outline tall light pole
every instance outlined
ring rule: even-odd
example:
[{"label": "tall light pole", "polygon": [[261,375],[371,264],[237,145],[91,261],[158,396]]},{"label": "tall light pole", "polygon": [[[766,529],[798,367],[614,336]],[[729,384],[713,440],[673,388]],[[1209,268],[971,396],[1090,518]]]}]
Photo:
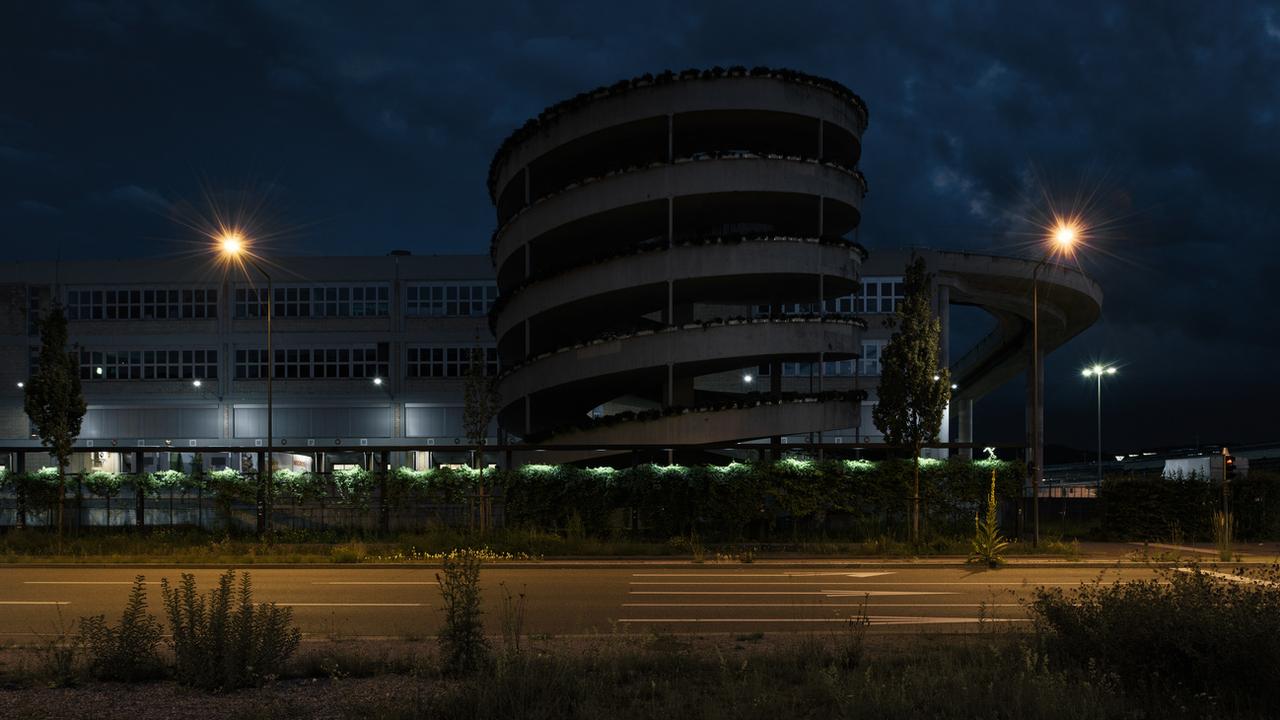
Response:
[{"label": "tall light pole", "polygon": [[267,507],[274,468],[273,427],[273,389],[274,361],[272,339],[273,296],[271,277],[246,249],[244,238],[237,232],[226,232],[219,238],[220,246],[224,256],[233,261],[246,261],[266,279],[267,302],[266,313],[266,342],[267,370],[266,385],[267,407],[267,454],[266,469],[259,468],[259,481],[257,495],[257,533],[262,536],[267,530]]},{"label": "tall light pole", "polygon": [[1093,367],[1087,368],[1082,371],[1083,377],[1095,377],[1097,381],[1097,448],[1098,458],[1097,462],[1098,488],[1102,485],[1103,474],[1102,465],[1103,461],[1102,444],[1101,381],[1103,375],[1115,375],[1118,369],[1113,366],[1094,365]]},{"label": "tall light pole", "polygon": [[1032,400],[1030,450],[1032,455],[1029,468],[1033,493],[1033,545],[1038,546],[1039,538],[1039,513],[1040,483],[1043,461],[1043,444],[1040,425],[1042,410],[1038,298],[1038,276],[1040,271],[1055,254],[1065,255],[1070,254],[1079,238],[1081,230],[1077,223],[1060,219],[1051,231],[1049,247],[1043,259],[1035,266],[1032,276],[1032,297],[1033,303],[1032,322],[1033,328],[1031,374]]}]

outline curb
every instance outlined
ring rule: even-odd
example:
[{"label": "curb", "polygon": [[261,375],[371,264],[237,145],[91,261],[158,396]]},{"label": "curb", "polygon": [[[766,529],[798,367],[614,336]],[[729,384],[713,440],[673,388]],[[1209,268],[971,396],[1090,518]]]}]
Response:
[{"label": "curb", "polygon": [[[661,560],[551,560],[504,561],[486,562],[485,566],[497,569],[575,570],[652,568],[657,569],[744,569],[752,567],[776,569],[887,569],[896,570],[963,569],[984,573],[993,569],[959,560],[919,561],[866,561],[850,560],[826,561],[809,559],[793,561],[759,560],[751,563],[731,562],[704,562]],[[433,561],[407,561],[396,563],[216,563],[206,562],[190,563],[64,562],[0,563],[0,572],[6,569],[114,569],[123,568],[196,569],[337,570],[439,569],[440,563]],[[1090,560],[1008,561],[999,570],[1036,569],[1071,569],[1162,568],[1186,566],[1195,560]],[[1267,567],[1276,564],[1271,560],[1252,560],[1236,562],[1202,561],[1197,564],[1213,567]]]}]

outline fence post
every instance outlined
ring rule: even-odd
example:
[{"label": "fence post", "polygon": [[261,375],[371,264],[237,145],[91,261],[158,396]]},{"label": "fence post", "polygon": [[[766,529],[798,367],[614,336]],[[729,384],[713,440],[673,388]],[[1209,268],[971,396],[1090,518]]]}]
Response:
[{"label": "fence post", "polygon": [[15,465],[17,477],[15,500],[15,523],[19,529],[27,528],[26,485],[25,479],[21,476],[25,475],[25,452],[19,451],[16,454]]},{"label": "fence post", "polygon": [[389,500],[388,496],[389,476],[389,453],[384,451],[378,454],[379,460],[378,474],[379,482],[379,532],[384,535],[389,534]]},{"label": "fence post", "polygon": [[135,525],[138,530],[143,530],[145,527],[145,494],[144,489],[145,485],[144,472],[144,452],[139,450],[135,452],[135,480],[134,484],[135,500]]}]

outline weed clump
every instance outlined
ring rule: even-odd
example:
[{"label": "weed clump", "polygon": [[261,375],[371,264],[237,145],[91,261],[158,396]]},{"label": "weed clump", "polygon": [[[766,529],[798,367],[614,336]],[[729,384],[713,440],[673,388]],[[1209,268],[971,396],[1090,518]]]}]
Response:
[{"label": "weed clump", "polygon": [[1103,584],[1099,581],[1065,593],[1061,588],[1038,588],[1030,608],[1046,642],[1047,650],[1060,661],[1086,666],[1094,664],[1128,682],[1157,691],[1167,688],[1274,707],[1280,702],[1280,565],[1247,574],[1243,569],[1230,576],[1193,567],[1161,569],[1155,578]]},{"label": "weed clump", "polygon": [[167,579],[162,580],[163,601],[173,637],[174,674],[179,683],[210,690],[225,690],[258,685],[281,674],[286,661],[297,650],[301,637],[300,632],[291,625],[292,610],[265,603],[254,606],[249,573],[243,573],[236,590],[236,572],[229,570],[220,577],[217,587],[204,596],[198,594],[194,577],[184,573],[177,587],[171,587]]},{"label": "weed clump", "polygon": [[158,679],[164,675],[164,668],[157,651],[162,635],[162,624],[148,613],[147,606],[144,575],[137,575],[134,580],[129,598],[118,626],[108,626],[103,615],[80,618],[80,631],[88,656],[88,671],[95,679],[127,682],[136,682]]},{"label": "weed clump", "polygon": [[447,673],[465,674],[477,671],[487,663],[489,646],[483,627],[479,581],[481,556],[469,550],[459,550],[445,556],[442,561],[442,574],[436,574],[443,603],[444,623],[439,635],[442,666]]}]

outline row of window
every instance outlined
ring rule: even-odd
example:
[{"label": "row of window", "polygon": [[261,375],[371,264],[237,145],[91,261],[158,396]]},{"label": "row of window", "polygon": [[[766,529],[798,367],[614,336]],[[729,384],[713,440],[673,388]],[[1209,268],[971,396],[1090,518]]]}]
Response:
[{"label": "row of window", "polygon": [[82,350],[78,352],[80,379],[89,381],[110,380],[167,380],[216,379],[218,375],[218,351],[210,349],[193,349],[189,350],[142,350],[112,351]]},{"label": "row of window", "polygon": [[[78,350],[80,378],[87,381],[118,380],[185,380],[218,378],[218,351],[211,349],[161,350]],[[274,378],[282,379],[333,379],[385,377],[389,375],[389,344],[380,344],[356,347],[305,348],[275,348]],[[472,348],[468,346],[411,347],[406,350],[406,372],[408,378],[449,378],[466,376],[469,367]],[[241,348],[234,352],[234,377],[239,380],[258,380],[267,378],[267,351],[259,348]],[[486,374],[497,375],[499,365],[497,349],[483,348],[483,367]],[[31,352],[33,365],[38,352],[33,348]]]},{"label": "row of window", "polygon": [[[167,288],[93,289],[67,290],[66,309],[69,320],[213,319],[218,316],[218,290],[213,288]],[[390,287],[386,284],[361,285],[285,286],[272,288],[274,317],[322,318],[335,317],[388,317],[390,308]],[[456,317],[484,316],[499,294],[495,282],[451,282],[447,283],[417,283],[406,286],[405,311],[409,316]],[[265,288],[235,288],[233,310],[235,318],[266,317],[267,295]]]},{"label": "row of window", "polygon": [[[407,372],[409,378],[430,377],[461,377],[466,375],[471,362],[472,347],[409,347],[407,351]],[[498,373],[498,356],[496,348],[484,348],[483,367],[485,374],[493,376]]]},{"label": "row of window", "polygon": [[[274,317],[320,318],[333,317],[385,317],[389,315],[389,287],[385,285],[358,286],[278,287],[272,288],[272,307]],[[267,313],[267,291],[263,288],[236,288],[235,293],[234,313],[236,318],[248,318],[265,317]]]},{"label": "row of window", "polygon": [[[826,300],[823,304],[825,312],[831,314],[868,314],[896,312],[898,303],[903,300],[905,291],[901,277],[864,278],[858,294]],[[820,307],[816,301],[811,303],[788,303],[781,306],[782,315],[805,315],[818,313]],[[753,311],[754,317],[767,317],[770,313],[768,304],[756,305]]]},{"label": "row of window", "polygon": [[69,320],[142,320],[165,319],[204,319],[217,317],[218,290],[209,288],[151,288],[147,289],[74,289],[67,291],[66,313]]},{"label": "row of window", "polygon": [[[274,348],[275,364],[273,377],[283,379],[372,378],[389,376],[389,347],[387,343],[360,347],[314,348]],[[406,375],[410,378],[464,377],[469,366],[472,348],[461,346],[445,347],[409,347],[406,351]],[[267,378],[267,352],[263,349],[237,349],[235,353],[235,378],[247,380],[263,379]],[[498,371],[498,357],[496,348],[484,348],[483,368],[487,374],[496,375]]]},{"label": "row of window", "polygon": [[[368,346],[327,348],[274,348],[274,378],[283,379],[339,378],[367,378],[384,377],[389,374],[389,347],[386,342]],[[247,380],[267,379],[268,373],[266,349],[237,349],[235,353],[234,378]]]},{"label": "row of window", "polygon": [[450,283],[448,284],[434,284],[412,285],[406,289],[406,314],[413,316],[482,316],[487,314],[498,294],[497,287],[495,283]]}]

